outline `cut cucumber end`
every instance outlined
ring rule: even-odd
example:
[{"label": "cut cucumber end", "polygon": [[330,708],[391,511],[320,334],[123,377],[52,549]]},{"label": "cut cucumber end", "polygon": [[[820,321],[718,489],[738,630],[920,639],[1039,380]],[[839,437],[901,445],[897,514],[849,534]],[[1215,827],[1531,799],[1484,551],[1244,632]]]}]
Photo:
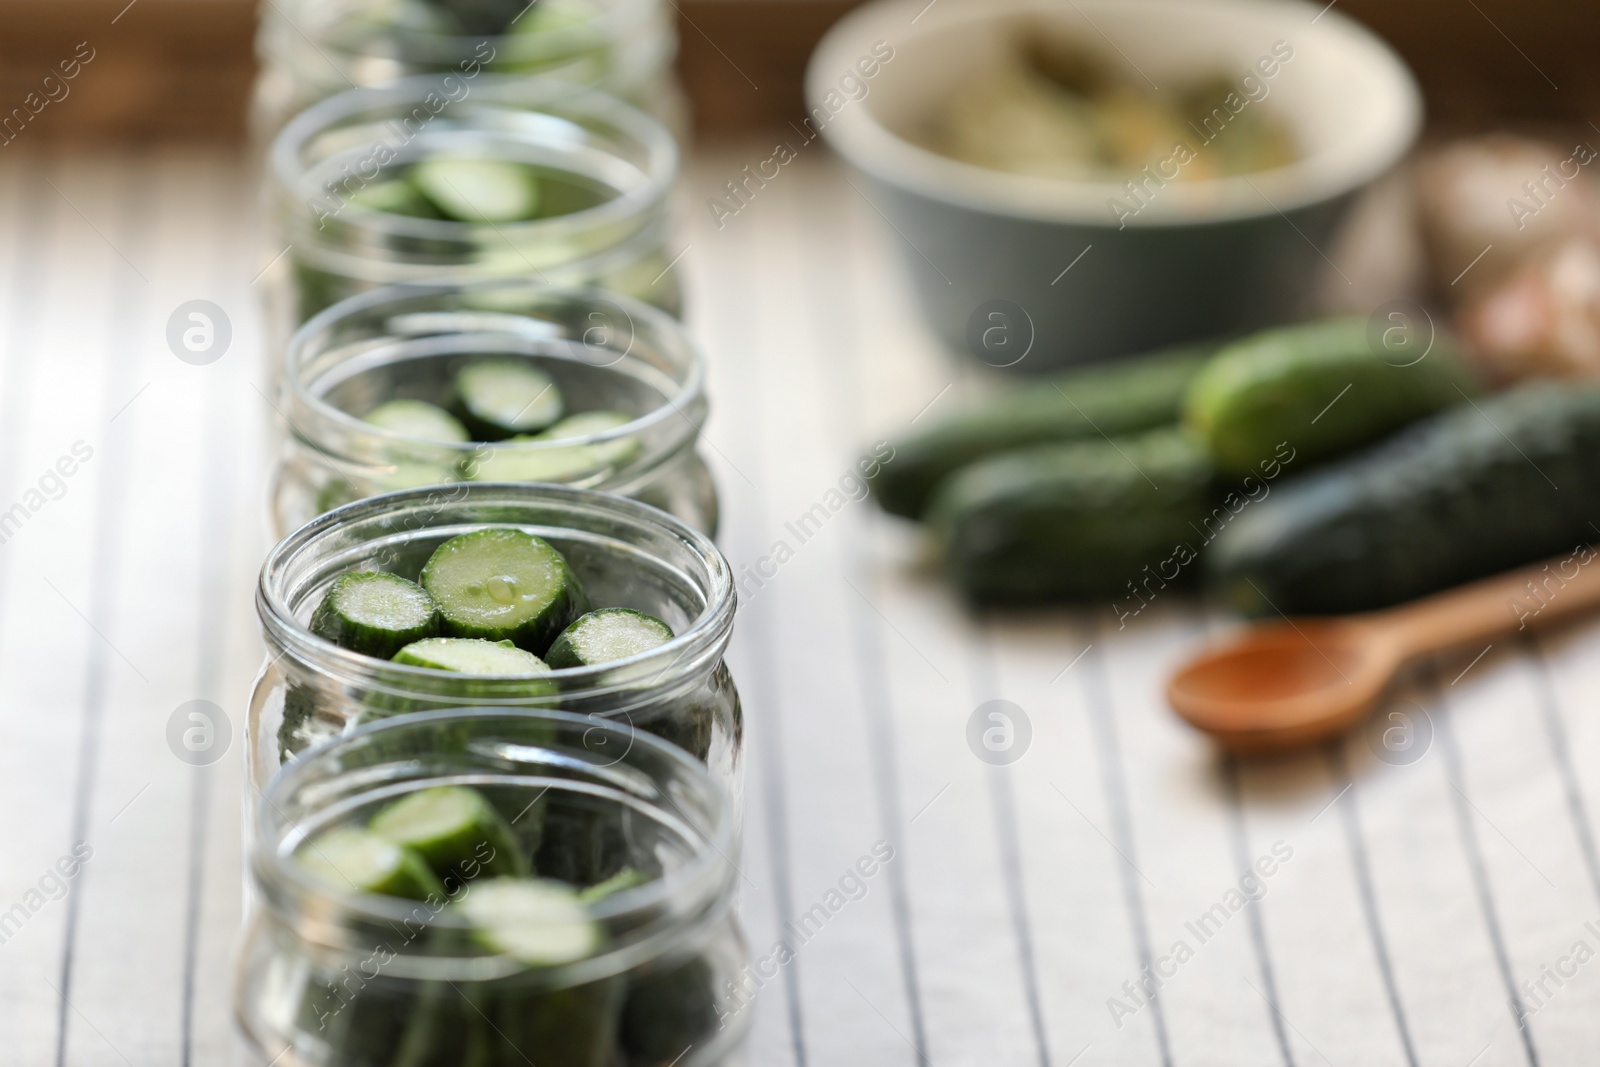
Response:
[{"label": "cut cucumber end", "polygon": [[411,643],[400,649],[392,658],[395,663],[411,666],[469,674],[513,677],[530,676],[548,673],[549,667],[540,657],[515,646],[512,642],[467,638],[429,638]]},{"label": "cut cucumber end", "polygon": [[470,434],[460,421],[443,409],[425,401],[414,399],[395,399],[380,404],[365,415],[362,421],[399,434],[437,443],[464,443],[470,441]]},{"label": "cut cucumber end", "polygon": [[446,217],[463,222],[515,222],[533,218],[537,212],[540,192],[538,177],[528,168],[519,164],[500,160],[438,155],[418,163],[409,173],[410,182]]},{"label": "cut cucumber end", "polygon": [[480,876],[529,874],[530,867],[507,821],[480,791],[465,786],[439,786],[416,791],[384,807],[367,826],[373,834],[414,850],[428,862],[436,876],[447,884],[468,881]]},{"label": "cut cucumber end", "polygon": [[352,651],[387,659],[409,644],[439,633],[441,619],[433,599],[422,587],[400,576],[384,572],[348,572],[336,579],[314,613],[310,625],[314,633]]},{"label": "cut cucumber end", "polygon": [[485,945],[532,966],[559,966],[589,957],[600,949],[604,938],[600,927],[589,915],[574,889],[564,883],[539,879],[497,878],[475,883],[458,905]]},{"label": "cut cucumber end", "polygon": [[295,859],[315,880],[335,892],[372,894],[420,900],[443,896],[443,886],[424,860],[414,851],[380,836],[355,827],[336,827],[313,838],[296,852]]},{"label": "cut cucumber end", "polygon": [[454,384],[458,406],[465,422],[478,440],[495,441],[514,435],[539,432],[560,420],[564,411],[564,401],[560,390],[550,375],[527,362],[507,360],[482,360],[464,367],[455,377]]},{"label": "cut cucumber end", "polygon": [[567,627],[550,647],[546,655],[547,664],[557,669],[591,666],[628,658],[651,650],[673,639],[674,633],[664,621],[629,608],[603,608],[584,615]]},{"label": "cut cucumber end", "polygon": [[576,617],[587,610],[587,598],[562,554],[542,539],[520,530],[493,527],[457,536],[439,546],[422,570],[421,583],[440,607],[444,633],[458,637],[509,641],[536,654],[544,652],[553,640]]}]

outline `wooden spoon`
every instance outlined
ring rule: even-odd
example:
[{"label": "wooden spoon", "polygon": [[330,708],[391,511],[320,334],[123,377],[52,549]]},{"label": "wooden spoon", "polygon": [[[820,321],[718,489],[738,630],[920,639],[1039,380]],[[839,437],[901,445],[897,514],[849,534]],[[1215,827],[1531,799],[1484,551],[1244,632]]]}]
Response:
[{"label": "wooden spoon", "polygon": [[1570,555],[1452,589],[1392,609],[1359,615],[1290,619],[1259,625],[1191,659],[1168,682],[1167,699],[1180,716],[1231,751],[1245,753],[1277,751],[1307,746],[1340,733],[1364,719],[1402,665],[1419,656],[1471,642],[1483,641],[1600,606],[1600,565],[1594,565],[1597,550],[1584,548]]}]

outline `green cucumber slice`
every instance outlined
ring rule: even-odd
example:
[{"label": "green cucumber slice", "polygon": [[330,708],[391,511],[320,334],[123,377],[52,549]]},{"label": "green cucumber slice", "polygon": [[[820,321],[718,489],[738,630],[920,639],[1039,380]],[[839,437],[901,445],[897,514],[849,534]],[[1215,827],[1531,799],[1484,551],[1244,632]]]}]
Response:
[{"label": "green cucumber slice", "polygon": [[512,435],[539,432],[560,419],[564,410],[564,401],[560,390],[549,374],[526,362],[506,360],[484,360],[465,366],[455,377],[454,384],[460,413],[477,440],[496,441]]},{"label": "green cucumber slice", "polygon": [[446,217],[463,222],[514,222],[534,218],[540,197],[539,181],[534,172],[520,164],[492,159],[437,155],[414,165],[408,176],[412,184]]},{"label": "green cucumber slice", "polygon": [[532,966],[558,966],[586,958],[598,951],[604,939],[600,926],[590,916],[573,888],[563,883],[544,879],[496,878],[475,883],[458,904],[475,929],[479,940],[490,948]]},{"label": "green cucumber slice", "polygon": [[439,786],[416,791],[384,807],[368,824],[368,831],[419,853],[446,886],[456,886],[479,877],[531,874],[531,869],[508,822],[480,791],[465,786]]},{"label": "green cucumber slice", "polygon": [[407,645],[439,633],[441,619],[432,597],[420,586],[400,576],[383,572],[351,572],[336,579],[314,613],[310,625],[314,633],[347,649],[388,660]]},{"label": "green cucumber slice", "polygon": [[603,881],[582,890],[578,893],[578,899],[585,904],[594,903],[616,893],[645,884],[649,879],[644,873],[633,867],[626,867]]},{"label": "green cucumber slice", "polygon": [[[622,438],[557,449],[524,450],[488,447],[481,449],[469,464],[469,477],[479,481],[547,482],[569,482],[604,470],[622,467],[636,459],[643,449],[635,437]],[[567,416],[540,434],[514,436],[508,443],[563,440],[580,438],[624,425],[633,420],[620,412],[595,411]]]},{"label": "green cucumber slice", "polygon": [[457,536],[439,546],[422,569],[421,583],[440,607],[443,632],[451,636],[511,641],[519,647],[540,655],[572,620],[588,610],[587,599],[577,579],[560,552],[540,538],[517,529],[488,528]]},{"label": "green cucumber slice", "polygon": [[627,608],[602,608],[584,615],[564,630],[550,646],[545,658],[551,668],[560,669],[590,666],[623,659],[649,651],[673,639],[673,631],[666,623],[650,615]]},{"label": "green cucumber slice", "polygon": [[351,203],[372,211],[413,217],[437,219],[442,217],[433,204],[410,182],[400,177],[367,185],[350,196]]},{"label": "green cucumber slice", "polygon": [[468,431],[456,418],[437,406],[418,399],[394,399],[378,405],[362,418],[365,422],[402,435],[440,443],[463,443],[471,440]]},{"label": "green cucumber slice", "polygon": [[330,888],[343,893],[365,893],[421,900],[444,897],[443,886],[423,858],[414,851],[363,829],[345,826],[333,828],[314,837],[296,852],[295,858],[310,875]]},{"label": "green cucumber slice", "polygon": [[551,669],[538,656],[517,647],[509,640],[497,641],[457,638],[430,638],[411,643],[398,651],[392,658],[394,662],[405,665],[470,674],[516,677],[547,673]]}]

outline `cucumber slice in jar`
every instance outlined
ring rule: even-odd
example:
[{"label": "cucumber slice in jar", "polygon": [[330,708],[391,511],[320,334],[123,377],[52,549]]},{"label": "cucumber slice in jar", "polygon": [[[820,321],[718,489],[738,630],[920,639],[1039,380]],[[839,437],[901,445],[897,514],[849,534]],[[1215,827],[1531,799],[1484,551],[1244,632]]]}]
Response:
[{"label": "cucumber slice in jar", "polygon": [[414,399],[396,399],[382,403],[363,416],[363,422],[406,436],[439,443],[463,443],[471,440],[468,431],[458,420],[443,409],[425,401]]},{"label": "cucumber slice in jar", "polygon": [[451,636],[510,642],[537,655],[543,653],[559,633],[590,606],[578,580],[559,551],[540,538],[520,530],[491,527],[458,536],[438,546],[421,572],[421,583],[440,607],[443,632]]},{"label": "cucumber slice in jar", "polygon": [[528,168],[520,164],[487,158],[472,158],[440,154],[415,164],[408,176],[412,184],[447,218],[465,222],[514,222],[530,219],[536,214],[540,197],[538,177]]},{"label": "cucumber slice in jar", "polygon": [[335,891],[372,894],[419,900],[444,896],[443,886],[423,858],[414,851],[363,829],[347,826],[334,828],[318,835],[297,850],[295,858],[312,877]]},{"label": "cucumber slice in jar", "polygon": [[[633,421],[631,417],[621,412],[606,410],[599,410],[568,415],[537,436],[541,440],[559,440],[585,437],[621,427]],[[642,450],[640,442],[633,435],[594,443],[585,447],[594,454],[599,466],[622,467],[636,459]]]},{"label": "cucumber slice in jar", "polygon": [[367,185],[350,196],[350,202],[371,211],[415,217],[437,219],[442,217],[432,203],[410,182],[402,178],[396,178]]},{"label": "cucumber slice in jar", "polygon": [[369,822],[368,831],[420,854],[447,888],[453,888],[478,877],[531,874],[528,858],[523,855],[510,824],[480,791],[465,786],[438,786],[416,791],[386,806]]},{"label": "cucumber slice in jar", "polygon": [[386,660],[409,644],[435,635],[440,631],[441,618],[432,598],[422,587],[397,575],[376,571],[347,573],[336,579],[312,616],[310,627],[314,633],[347,649]]},{"label": "cucumber slice in jar", "polygon": [[454,384],[460,415],[477,440],[496,441],[513,435],[537,432],[557,422],[564,412],[564,401],[560,390],[549,374],[526,362],[506,360],[485,360],[465,366],[455,377]]},{"label": "cucumber slice in jar", "polygon": [[[489,447],[480,450],[470,463],[469,476],[480,481],[555,482],[573,481],[604,470],[622,467],[636,459],[642,450],[638,440],[630,436],[564,448],[527,451]],[[514,436],[509,443],[576,439],[628,424],[632,419],[618,411],[594,411],[567,416],[540,434]]]},{"label": "cucumber slice in jar", "polygon": [[411,643],[398,651],[392,658],[394,662],[405,665],[470,674],[515,677],[547,673],[551,668],[537,656],[517,647],[509,640],[495,642],[481,639],[449,638],[430,638]]},{"label": "cucumber slice in jar", "polygon": [[495,878],[474,884],[458,904],[483,944],[514,959],[533,966],[558,966],[587,958],[600,949],[603,939],[601,928],[591,917],[571,886],[547,879]]},{"label": "cucumber slice in jar", "polygon": [[673,631],[666,623],[650,615],[628,608],[602,608],[584,615],[567,627],[549,648],[545,658],[550,667],[557,669],[592,666],[623,659],[649,651],[673,639]]}]

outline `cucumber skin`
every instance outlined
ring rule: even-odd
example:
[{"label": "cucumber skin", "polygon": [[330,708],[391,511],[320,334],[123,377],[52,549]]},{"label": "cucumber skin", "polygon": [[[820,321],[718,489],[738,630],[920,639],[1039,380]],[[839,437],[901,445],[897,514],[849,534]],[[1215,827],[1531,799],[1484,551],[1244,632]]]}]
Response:
[{"label": "cucumber skin", "polygon": [[1450,343],[1440,336],[1426,356],[1415,364],[1398,368],[1379,359],[1370,348],[1365,319],[1341,318],[1270,330],[1223,347],[1194,380],[1184,401],[1184,425],[1209,447],[1220,472],[1240,476],[1250,473],[1281,442],[1289,442],[1303,466],[1352,452],[1408,424],[1478,394],[1481,384]]},{"label": "cucumber skin", "polygon": [[1230,605],[1249,615],[1345,613],[1385,607],[1600,540],[1593,524],[1600,515],[1600,386],[1537,382],[1443,413],[1366,452],[1298,479],[1242,512],[1212,546],[1204,567],[1211,584]]},{"label": "cucumber skin", "polygon": [[888,513],[914,519],[922,516],[939,484],[957,469],[988,455],[1039,444],[1135,433],[1176,422],[1189,384],[1218,346],[1212,343],[1165,350],[1066,373],[1027,385],[970,406],[930,428],[893,440],[892,459],[880,462],[868,482],[881,507]]},{"label": "cucumber skin", "polygon": [[[1132,437],[1038,446],[995,456],[964,468],[943,485],[929,508],[928,521],[955,582],[970,599],[980,602],[1019,602],[1078,599],[1124,594],[1144,569],[1172,556],[1178,545],[1194,543],[1213,502],[1213,471],[1208,455],[1174,427]],[[1181,581],[1195,567],[1179,573]]]},{"label": "cucumber skin", "polygon": [[[441,617],[436,605],[427,622],[405,633],[391,635],[375,629],[346,621],[339,613],[333,601],[342,584],[371,572],[360,572],[341,576],[333,584],[313,614],[310,624],[312,632],[349,650],[381,659],[388,659],[406,645],[418,640],[439,635]],[[413,586],[417,585],[397,576],[389,575],[396,581]],[[427,592],[416,586],[417,591],[427,598]]]},{"label": "cucumber skin", "polygon": [[715,971],[708,960],[699,956],[692,956],[678,964],[630,976],[620,1022],[619,1041],[629,1063],[647,1067],[664,1067],[675,1062],[688,1047],[702,1045],[719,1028],[715,988]]}]

